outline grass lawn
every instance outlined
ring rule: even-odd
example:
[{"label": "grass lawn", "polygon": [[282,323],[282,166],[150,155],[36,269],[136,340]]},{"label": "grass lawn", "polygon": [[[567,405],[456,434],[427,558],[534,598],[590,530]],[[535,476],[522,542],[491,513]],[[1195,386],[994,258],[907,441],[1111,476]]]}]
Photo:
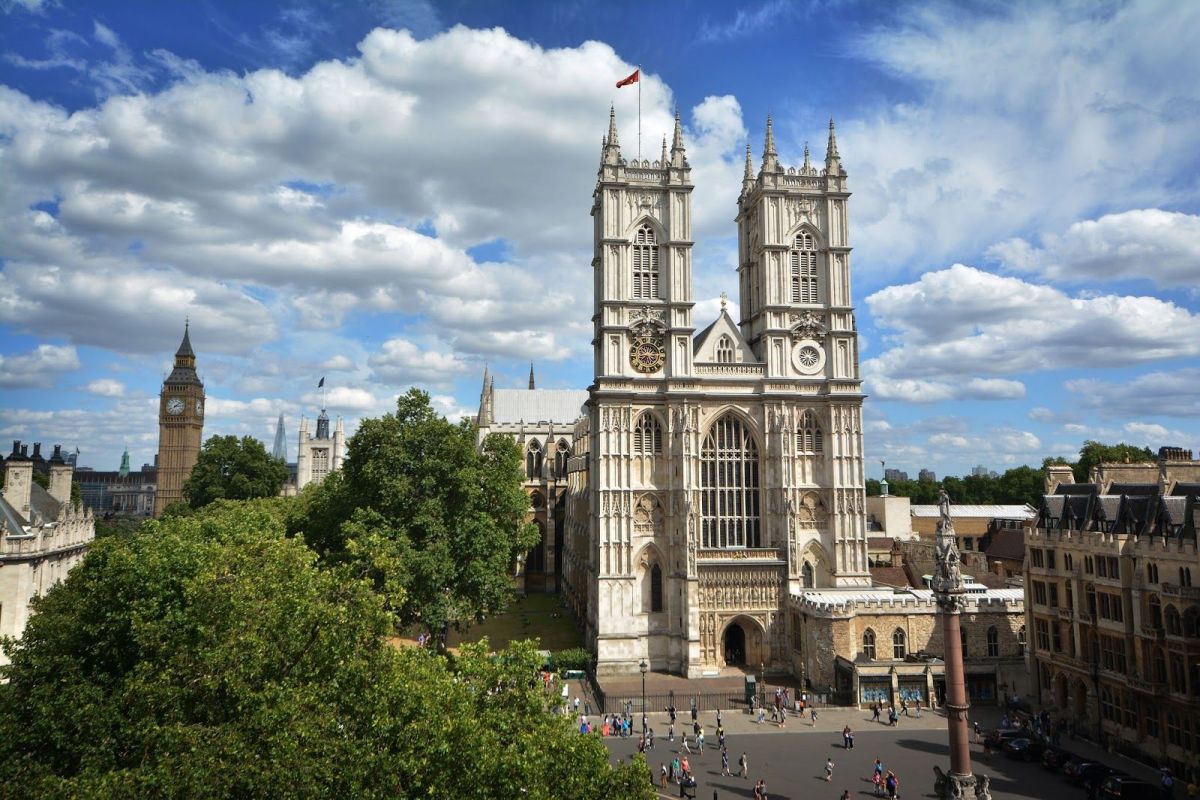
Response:
[{"label": "grass lawn", "polygon": [[486,636],[494,649],[501,649],[514,640],[540,639],[539,649],[555,651],[583,646],[581,634],[561,604],[559,596],[552,594],[530,594],[518,598],[506,612],[486,620],[464,632],[450,631],[448,645],[454,647],[466,642],[475,642]]}]

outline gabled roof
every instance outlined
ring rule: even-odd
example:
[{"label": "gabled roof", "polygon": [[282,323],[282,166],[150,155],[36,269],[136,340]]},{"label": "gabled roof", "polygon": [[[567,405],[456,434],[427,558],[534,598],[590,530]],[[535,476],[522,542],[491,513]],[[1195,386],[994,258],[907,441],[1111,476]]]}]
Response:
[{"label": "gabled roof", "polygon": [[1171,493],[1172,496],[1200,496],[1200,483],[1186,483],[1180,482],[1176,484]]},{"label": "gabled roof", "polygon": [[874,586],[884,586],[896,588],[918,588],[911,584],[904,568],[891,566],[883,567],[871,566],[869,570]]},{"label": "gabled roof", "polygon": [[758,363],[756,357],[734,322],[726,310],[722,309],[721,313],[715,321],[695,335],[693,349],[697,361],[711,361],[716,359],[700,359],[699,354],[704,351],[710,340],[715,343],[718,337],[722,334],[730,335],[741,357],[740,363]]}]

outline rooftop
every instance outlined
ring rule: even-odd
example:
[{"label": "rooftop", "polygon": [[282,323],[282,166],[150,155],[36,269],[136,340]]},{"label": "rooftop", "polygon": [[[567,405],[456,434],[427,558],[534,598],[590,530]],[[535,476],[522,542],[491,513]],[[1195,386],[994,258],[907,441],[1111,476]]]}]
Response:
[{"label": "rooftop", "polygon": [[589,397],[588,391],[578,390],[539,389],[496,389],[493,393],[492,417],[494,424],[529,423],[541,423],[546,422],[569,425],[575,422],[582,414],[582,407]]},{"label": "rooftop", "polygon": [[[981,505],[951,504],[951,518],[1009,518],[1034,519],[1037,515],[1037,510],[1028,504],[1014,505]],[[940,510],[938,505],[911,505],[911,517],[940,517]]]}]

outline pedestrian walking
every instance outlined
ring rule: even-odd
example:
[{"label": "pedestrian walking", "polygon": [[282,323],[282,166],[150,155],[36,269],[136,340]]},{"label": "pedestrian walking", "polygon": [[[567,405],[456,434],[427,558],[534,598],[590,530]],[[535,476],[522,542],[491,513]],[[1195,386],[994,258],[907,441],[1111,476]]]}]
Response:
[{"label": "pedestrian walking", "polygon": [[872,777],[872,781],[874,792],[874,796],[881,798],[884,792],[883,779],[882,775],[876,772]]},{"label": "pedestrian walking", "polygon": [[744,779],[748,777],[748,762],[746,753],[744,751],[739,758],[739,775]]},{"label": "pedestrian walking", "polygon": [[843,791],[840,800],[851,800],[851,795],[849,789]]},{"label": "pedestrian walking", "polygon": [[574,710],[577,714],[579,712],[580,704],[581,704],[580,697],[576,696],[573,702]]},{"label": "pedestrian walking", "polygon": [[760,725],[763,724],[765,716],[765,711],[760,705],[757,712],[757,718],[756,722]]},{"label": "pedestrian walking", "polygon": [[760,778],[755,785],[753,794],[754,800],[767,800],[765,784],[765,780]]},{"label": "pedestrian walking", "polygon": [[827,758],[825,766],[825,781],[828,782],[832,781],[833,772],[835,765],[831,758]]},{"label": "pedestrian walking", "polygon": [[705,738],[704,733],[702,728],[697,737],[696,741],[698,750],[698,754],[702,754],[705,748]]},{"label": "pedestrian walking", "polygon": [[817,709],[814,705],[810,710],[811,726],[815,727],[818,717],[818,713]]},{"label": "pedestrian walking", "polygon": [[716,724],[719,729],[722,724],[722,713],[720,707],[716,711]]},{"label": "pedestrian walking", "polygon": [[920,699],[915,700],[915,715],[917,719],[921,718],[921,711],[922,703]]},{"label": "pedestrian walking", "polygon": [[908,716],[908,710],[909,712],[907,700],[902,698],[901,703],[901,712],[903,716]]},{"label": "pedestrian walking", "polygon": [[688,737],[686,733],[681,736],[681,741],[686,752],[690,754],[692,752],[689,744]]},{"label": "pedestrian walking", "polygon": [[888,796],[891,800],[895,800],[897,796],[899,781],[895,773],[889,770],[887,773],[885,780],[885,785]]},{"label": "pedestrian walking", "polygon": [[727,750],[722,749],[721,754],[722,771],[721,776],[731,776],[730,772],[729,759]]},{"label": "pedestrian walking", "polygon": [[685,755],[681,762],[681,771],[684,776],[690,776],[691,774],[690,765],[689,761]]},{"label": "pedestrian walking", "polygon": [[666,789],[668,782],[668,769],[665,763],[660,762],[660,779],[659,784],[662,789]]},{"label": "pedestrian walking", "polygon": [[895,726],[898,721],[898,716],[896,710],[894,706],[889,708],[889,726]]},{"label": "pedestrian walking", "polygon": [[653,728],[647,728],[647,750],[653,750],[654,744],[654,733]]},{"label": "pedestrian walking", "polygon": [[724,748],[726,743],[725,732],[723,728],[718,728],[717,732],[718,738],[718,743],[720,747]]},{"label": "pedestrian walking", "polygon": [[669,770],[669,776],[672,782],[677,783],[680,775],[681,766],[679,757],[677,756],[672,759]]},{"label": "pedestrian walking", "polygon": [[973,729],[975,741],[978,744],[981,740],[981,730],[979,722],[975,721],[973,724]]},{"label": "pedestrian walking", "polygon": [[872,705],[872,722],[880,722],[881,705],[878,701]]}]

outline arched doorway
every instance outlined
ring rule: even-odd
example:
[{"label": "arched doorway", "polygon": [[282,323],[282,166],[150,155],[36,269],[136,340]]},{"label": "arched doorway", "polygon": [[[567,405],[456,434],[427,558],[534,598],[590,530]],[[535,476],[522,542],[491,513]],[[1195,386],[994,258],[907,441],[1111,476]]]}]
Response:
[{"label": "arched doorway", "polygon": [[735,622],[727,626],[723,639],[723,649],[726,666],[742,666],[746,664],[746,640],[745,631],[741,625]]}]

